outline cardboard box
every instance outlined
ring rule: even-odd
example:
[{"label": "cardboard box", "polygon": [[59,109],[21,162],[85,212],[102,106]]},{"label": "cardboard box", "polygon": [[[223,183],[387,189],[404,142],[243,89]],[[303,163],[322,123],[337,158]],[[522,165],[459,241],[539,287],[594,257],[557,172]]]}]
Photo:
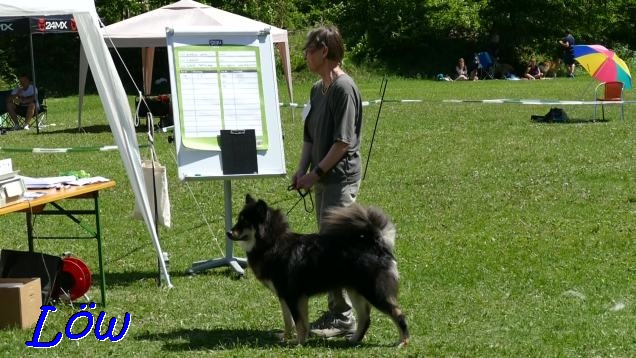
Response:
[{"label": "cardboard box", "polygon": [[18,327],[22,329],[33,327],[37,322],[40,316],[42,303],[40,278],[0,278],[0,328]]}]

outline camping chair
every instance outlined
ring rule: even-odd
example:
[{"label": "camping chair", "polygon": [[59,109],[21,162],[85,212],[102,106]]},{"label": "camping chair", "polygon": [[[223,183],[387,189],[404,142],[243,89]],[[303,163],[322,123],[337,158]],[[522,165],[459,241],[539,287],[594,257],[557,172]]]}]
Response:
[{"label": "camping chair", "polygon": [[[32,126],[35,125],[36,129],[36,133],[39,134],[40,128],[44,126],[47,118],[47,108],[45,92],[44,90],[36,90],[36,100],[39,102],[37,103],[35,113],[32,119]],[[26,107],[18,106],[16,109],[16,113],[18,117],[18,124],[23,127],[26,123]]]},{"label": "camping chair", "polygon": [[477,52],[478,67],[480,71],[480,78],[486,78],[494,79],[494,63],[491,56],[488,52]]},{"label": "camping chair", "polygon": [[614,104],[606,102],[618,102],[615,104],[620,104],[621,108],[621,119],[624,119],[623,91],[624,82],[614,81],[611,82],[603,82],[596,86],[595,91],[594,118],[596,121],[596,112],[598,104],[600,104],[602,109],[602,119],[605,120],[604,113],[604,104]]},{"label": "camping chair", "polygon": [[4,130],[7,129],[12,129],[14,125],[10,118],[10,117],[7,111],[6,102],[7,97],[11,94],[11,90],[7,90],[3,91],[0,91],[0,129]]},{"label": "camping chair", "polygon": [[168,94],[161,94],[159,95],[150,95],[146,96],[142,99],[141,97],[135,97],[135,106],[136,110],[135,117],[135,124],[137,127],[140,123],[140,118],[146,117],[147,121],[146,125],[149,125],[148,115],[149,113],[154,117],[160,118],[158,124],[160,128],[165,128],[173,125],[171,101],[171,96]]},{"label": "camping chair", "polygon": [[36,92],[36,97],[38,101],[38,109],[35,115],[36,125],[36,133],[40,134],[39,133],[40,129],[46,126],[46,123],[48,111],[48,107],[46,97],[46,93],[44,89],[40,89],[40,90]]}]

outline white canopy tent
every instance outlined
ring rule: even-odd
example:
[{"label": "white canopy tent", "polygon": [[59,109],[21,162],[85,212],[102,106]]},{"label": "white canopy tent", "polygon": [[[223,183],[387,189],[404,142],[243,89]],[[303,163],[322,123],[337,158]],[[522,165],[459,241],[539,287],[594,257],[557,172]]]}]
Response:
[{"label": "white canopy tent", "polygon": [[28,1],[0,0],[0,16],[23,16],[73,14],[81,41],[83,53],[93,75],[100,98],[132,188],[135,194],[135,200],[140,208],[160,263],[161,270],[168,287],[173,287],[162,258],[162,252],[145,188],[144,177],[142,172],[140,155],[131,113],[124,88],[103,38],[99,26],[99,20],[93,0],[32,0]]},{"label": "white canopy tent", "polygon": [[[293,91],[287,31],[258,21],[225,11],[191,0],[182,0],[177,2],[104,27],[102,32],[108,46],[112,46],[120,48],[138,47],[142,48],[143,93],[147,95],[151,94],[152,77],[155,47],[166,47],[166,28],[201,26],[215,26],[231,28],[270,28],[271,37],[279,52],[285,76],[290,102],[293,102]],[[80,65],[80,108],[78,122],[81,127],[81,111],[83,100],[87,66]]]}]

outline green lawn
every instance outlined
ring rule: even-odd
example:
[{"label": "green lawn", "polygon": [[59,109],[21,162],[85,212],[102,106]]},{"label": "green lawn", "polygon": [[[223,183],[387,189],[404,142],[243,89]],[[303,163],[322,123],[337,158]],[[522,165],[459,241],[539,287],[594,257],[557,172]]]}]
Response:
[{"label": "green lawn", "polygon": [[[47,176],[78,169],[117,180],[118,185],[101,196],[108,304],[105,318],[132,315],[131,325],[125,339],[116,343],[99,341],[90,336],[76,342],[65,338],[56,348],[38,350],[24,346],[33,336],[33,330],[0,330],[0,355],[5,356],[273,356],[358,356],[547,357],[636,356],[636,249],[636,194],[634,126],[636,107],[625,105],[625,121],[618,119],[618,106],[606,110],[609,120],[592,122],[593,106],[563,106],[574,123],[544,124],[530,122],[531,114],[545,114],[551,106],[509,104],[445,103],[445,99],[539,99],[590,100],[595,83],[585,75],[576,78],[535,81],[438,82],[389,78],[386,99],[421,99],[422,103],[384,103],[366,176],[361,188],[360,203],[381,206],[391,215],[398,229],[396,246],[401,278],[400,302],[409,322],[412,338],[410,346],[399,351],[392,347],[398,335],[390,320],[376,312],[368,335],[360,346],[350,347],[341,340],[311,339],[305,347],[278,344],[271,332],[283,326],[277,300],[247,272],[246,278],[237,278],[229,268],[218,268],[193,276],[185,274],[193,262],[223,256],[225,249],[223,219],[223,185],[221,181],[178,181],[174,144],[168,143],[168,133],[158,133],[155,142],[160,161],[168,166],[173,226],[160,231],[161,244],[171,257],[172,290],[156,288],[156,256],[143,222],[132,219],[133,195],[117,151],[58,154],[37,154],[5,151],[12,148],[98,146],[115,144],[97,96],[88,97],[83,122],[86,133],[77,133],[77,98],[49,98],[49,126],[38,136],[34,130],[9,133],[0,137],[1,158],[12,157],[16,169],[29,176]],[[287,191],[288,177],[233,181],[234,213],[238,212],[246,192],[263,199],[287,212],[297,200],[296,194]],[[299,110],[281,109],[288,174],[294,172],[303,132]],[[82,241],[36,241],[36,250],[56,255],[69,250],[97,271],[95,243]],[[23,215],[1,217],[0,248],[27,250]],[[49,314],[40,341],[50,341],[79,308],[58,303],[57,311]],[[313,215],[305,212],[300,203],[289,215],[294,230],[308,233],[316,228]],[[356,78],[366,100],[379,99],[381,76],[360,75]],[[366,159],[379,105],[365,106],[364,155]],[[72,226],[37,218],[40,235],[49,230],[77,230]],[[311,82],[295,83],[296,102],[305,101]],[[312,300],[310,316],[314,319],[326,305],[323,297]],[[88,292],[94,301],[100,300],[97,284]],[[146,136],[140,129],[138,139],[145,144]],[[627,99],[636,100],[635,93],[627,91]]]}]

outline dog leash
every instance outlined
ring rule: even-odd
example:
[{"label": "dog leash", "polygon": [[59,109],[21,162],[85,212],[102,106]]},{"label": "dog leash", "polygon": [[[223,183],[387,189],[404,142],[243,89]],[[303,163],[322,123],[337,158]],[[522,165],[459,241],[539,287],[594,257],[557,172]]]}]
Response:
[{"label": "dog leash", "polygon": [[[294,185],[289,185],[287,189],[289,191],[291,191],[296,190],[298,193],[300,197],[295,203],[288,211],[285,215],[289,215],[292,210],[296,207],[301,200],[303,201],[305,212],[309,213],[313,212],[314,206],[313,198],[311,194],[311,190],[307,188],[304,192],[300,189],[296,189],[292,186]],[[310,204],[309,207],[306,198],[308,195],[309,197]]]}]

